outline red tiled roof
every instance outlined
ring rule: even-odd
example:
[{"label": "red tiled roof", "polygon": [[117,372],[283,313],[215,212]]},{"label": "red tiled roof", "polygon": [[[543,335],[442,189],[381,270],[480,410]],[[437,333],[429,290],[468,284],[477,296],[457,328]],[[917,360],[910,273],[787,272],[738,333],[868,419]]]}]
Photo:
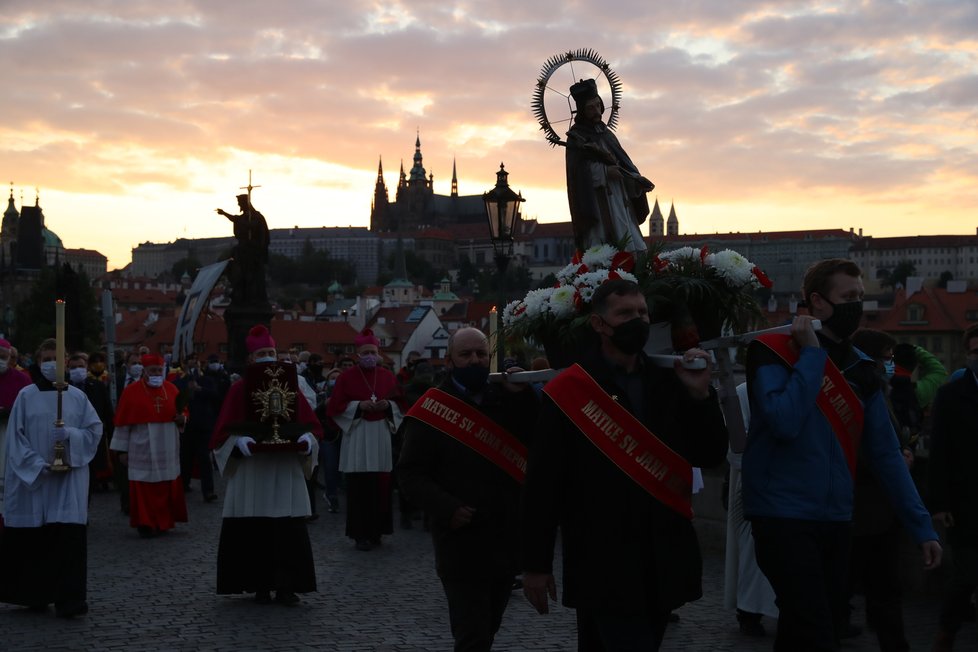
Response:
[{"label": "red tiled roof", "polygon": [[[933,287],[926,287],[907,298],[903,289],[897,292],[892,309],[882,314],[875,327],[888,332],[928,332],[939,331],[962,332],[974,322],[966,317],[969,312],[978,311],[978,294],[974,290],[963,292],[949,292],[945,289]],[[908,321],[907,308],[915,303],[923,308],[923,315],[920,321]]]}]

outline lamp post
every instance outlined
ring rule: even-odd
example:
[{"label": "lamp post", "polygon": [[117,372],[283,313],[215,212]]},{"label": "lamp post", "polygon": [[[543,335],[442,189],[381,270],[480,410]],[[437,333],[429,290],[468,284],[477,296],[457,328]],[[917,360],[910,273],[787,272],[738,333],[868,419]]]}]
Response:
[{"label": "lamp post", "polygon": [[[520,204],[525,201],[521,194],[513,192],[508,183],[508,173],[501,162],[495,187],[483,195],[490,231],[490,238],[499,275],[500,299],[498,310],[500,314],[505,303],[504,285],[506,268],[513,253],[515,227],[520,215]],[[493,371],[502,371],[505,348],[504,340],[500,335],[500,329],[496,328],[497,368]]]}]

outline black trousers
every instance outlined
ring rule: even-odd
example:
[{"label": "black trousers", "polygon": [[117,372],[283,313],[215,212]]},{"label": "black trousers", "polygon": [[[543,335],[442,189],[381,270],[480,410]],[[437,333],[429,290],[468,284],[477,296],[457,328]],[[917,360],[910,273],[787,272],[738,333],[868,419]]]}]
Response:
[{"label": "black trousers", "polygon": [[874,628],[881,652],[907,652],[910,648],[906,638],[902,614],[902,589],[900,577],[900,551],[902,531],[895,522],[890,528],[879,534],[853,537],[850,576],[855,587],[861,584],[865,596],[867,623]]},{"label": "black trousers", "polygon": [[827,522],[771,518],[753,518],[751,522],[758,565],[772,585],[780,612],[774,650],[778,652],[833,652],[839,649],[839,634],[847,616],[848,574],[851,539],[851,525],[847,522]]},{"label": "black trousers", "polygon": [[610,610],[595,610],[577,609],[578,645],[578,652],[655,652],[660,649],[670,612],[626,615]]},{"label": "black trousers", "polygon": [[450,626],[455,643],[454,648],[455,652],[486,652],[491,649],[494,637],[500,626],[503,615],[511,594],[514,574],[504,574],[486,578],[459,579],[455,578],[441,578],[449,607]]},{"label": "black trousers", "polygon": [[223,518],[219,542],[217,565],[217,594],[226,594],[265,591],[289,591],[297,593],[316,592],[315,567],[305,517],[249,517]]},{"label": "black trousers", "polygon": [[53,523],[33,528],[5,527],[0,534],[0,602],[28,606],[43,606],[53,603],[58,606],[85,601],[87,590],[87,526],[80,524]]},{"label": "black trousers", "polygon": [[963,545],[956,545],[950,543],[952,562],[952,569],[951,576],[946,587],[942,603],[940,622],[941,629],[946,633],[954,635],[959,630],[964,619],[972,611],[971,596],[978,587],[978,547]]}]

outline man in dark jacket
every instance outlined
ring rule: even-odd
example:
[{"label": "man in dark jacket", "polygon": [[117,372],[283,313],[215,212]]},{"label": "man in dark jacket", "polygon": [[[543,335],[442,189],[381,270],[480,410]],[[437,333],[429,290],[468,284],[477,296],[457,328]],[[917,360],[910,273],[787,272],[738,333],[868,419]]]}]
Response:
[{"label": "man in dark jacket", "polygon": [[[488,385],[489,349],[485,335],[475,328],[463,328],[449,339],[447,364],[451,373],[438,388],[429,390],[408,413],[404,428],[405,437],[397,469],[400,486],[412,502],[423,508],[430,517],[437,571],[445,590],[456,651],[489,651],[507,604],[519,566],[517,558],[520,459],[525,462],[525,442],[534,423],[539,402],[529,385]],[[498,441],[498,447],[481,445]]]},{"label": "man in dark jacket", "polygon": [[691,466],[712,467],[725,460],[727,433],[715,392],[710,386],[709,357],[702,349],[685,351],[685,360],[703,359],[708,363],[702,370],[658,368],[641,352],[650,332],[646,300],[634,282],[615,280],[604,283],[593,295],[590,323],[601,339],[598,349],[548,383],[531,449],[523,499],[523,579],[525,596],[541,614],[549,610],[547,597],[557,598],[552,568],[556,530],[561,527],[563,550],[563,604],[577,609],[579,650],[659,649],[670,610],[701,597],[701,558],[697,538],[691,523]]},{"label": "man in dark jacket", "polygon": [[935,652],[950,651],[961,623],[972,608],[970,598],[978,584],[978,475],[975,471],[975,463],[978,458],[978,336],[978,325],[972,325],[964,334],[967,370],[961,377],[939,388],[932,410],[933,426],[930,472],[931,509],[935,519],[947,526],[947,541],[952,550],[953,573],[943,600],[938,637],[933,648]]}]

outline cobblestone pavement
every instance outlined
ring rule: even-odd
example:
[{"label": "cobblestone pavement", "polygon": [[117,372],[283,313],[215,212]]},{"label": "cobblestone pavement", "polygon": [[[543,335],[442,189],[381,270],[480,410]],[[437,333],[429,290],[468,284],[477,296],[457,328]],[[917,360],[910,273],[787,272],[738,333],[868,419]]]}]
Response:
[{"label": "cobblestone pavement", "polygon": [[[40,614],[0,604],[0,650],[318,650],[408,652],[451,649],[445,601],[434,572],[430,539],[415,523],[415,530],[398,530],[373,552],[358,552],[343,534],[344,514],[324,514],[309,526],[317,568],[319,593],[303,595],[299,606],[259,605],[246,596],[217,596],[214,592],[216,551],[220,526],[221,502],[203,504],[199,491],[188,496],[190,522],[157,539],[141,540],[119,511],[115,493],[97,493],[93,498],[89,536],[89,615],[69,622],[55,618],[52,611]],[[670,626],[662,650],[771,650],[772,636],[754,640],[740,635],[732,614],[722,609],[722,555],[709,549],[705,555],[704,599],[679,610],[680,623]],[[518,592],[514,594],[494,650],[575,650],[574,613],[557,605],[547,617],[537,616]],[[935,629],[938,596],[929,591],[911,593],[906,600],[907,628],[914,650],[927,650]],[[865,634],[844,644],[845,651],[877,650],[873,636]],[[962,632],[961,650],[976,650],[976,627],[972,623]],[[256,556],[275,552],[256,550]]]}]

